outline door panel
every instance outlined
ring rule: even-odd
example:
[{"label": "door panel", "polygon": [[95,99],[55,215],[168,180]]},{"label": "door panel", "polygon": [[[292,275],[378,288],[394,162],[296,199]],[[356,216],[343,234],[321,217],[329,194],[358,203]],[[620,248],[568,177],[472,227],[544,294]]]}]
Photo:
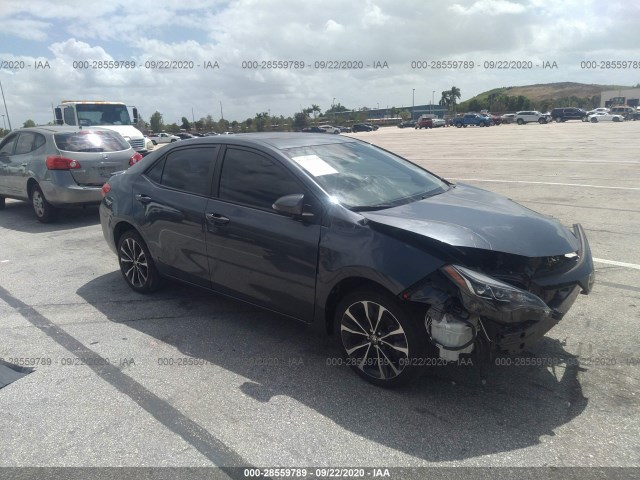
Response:
[{"label": "door panel", "polygon": [[138,178],[133,187],[134,215],[159,270],[163,273],[192,283],[207,287],[211,286],[206,242],[205,211],[211,187],[211,182],[219,149],[211,146],[189,146],[191,147],[173,149]]},{"label": "door panel", "polygon": [[[212,199],[207,205],[206,212],[218,216],[207,221],[207,239],[213,288],[305,321],[310,322],[313,315],[320,225],[306,224],[283,215]],[[227,220],[219,221],[220,216]]]}]

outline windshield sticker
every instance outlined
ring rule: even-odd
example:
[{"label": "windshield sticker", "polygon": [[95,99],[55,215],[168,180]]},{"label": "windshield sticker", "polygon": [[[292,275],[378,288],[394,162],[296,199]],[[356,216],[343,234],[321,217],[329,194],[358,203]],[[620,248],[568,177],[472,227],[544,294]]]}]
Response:
[{"label": "windshield sticker", "polygon": [[312,155],[307,155],[292,157],[292,159],[308,172],[315,177],[338,173],[338,171],[325,161],[313,153]]}]

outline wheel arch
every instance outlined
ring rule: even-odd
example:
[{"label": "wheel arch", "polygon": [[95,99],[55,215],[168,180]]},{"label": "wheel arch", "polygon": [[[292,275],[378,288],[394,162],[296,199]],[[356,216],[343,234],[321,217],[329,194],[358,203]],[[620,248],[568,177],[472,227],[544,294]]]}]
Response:
[{"label": "wheel arch", "polygon": [[137,228],[127,221],[123,220],[116,225],[113,230],[113,235],[114,245],[118,248],[119,241],[123,234],[128,231],[133,230],[137,232],[141,236],[142,236],[140,232]]},{"label": "wheel arch", "polygon": [[324,304],[323,331],[329,335],[333,335],[333,322],[336,308],[341,300],[346,294],[358,289],[368,288],[386,293],[393,296],[394,294],[382,284],[365,277],[357,276],[350,276],[339,281],[330,291]]},{"label": "wheel arch", "polygon": [[31,177],[27,180],[26,188],[27,190],[27,195],[30,201],[32,200],[32,190],[34,185],[38,185],[39,187],[39,184],[35,178]]}]

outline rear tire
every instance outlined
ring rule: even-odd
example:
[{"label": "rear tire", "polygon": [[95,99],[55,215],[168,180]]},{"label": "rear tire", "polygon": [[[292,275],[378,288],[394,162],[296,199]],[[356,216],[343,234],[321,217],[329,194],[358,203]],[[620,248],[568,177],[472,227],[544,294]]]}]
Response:
[{"label": "rear tire", "polygon": [[4,197],[0,196],[0,210],[4,209],[6,204],[5,199]]},{"label": "rear tire", "polygon": [[591,121],[591,123],[598,123],[598,119],[596,118],[592,118]]},{"label": "rear tire", "polygon": [[459,123],[457,124],[456,125],[457,128],[461,128],[463,126]]},{"label": "rear tire", "polygon": [[150,293],[156,291],[160,285],[160,276],[148,249],[144,241],[137,231],[133,230],[128,230],[119,239],[117,252],[118,256],[118,260],[123,277],[130,288],[139,293]]},{"label": "rear tire", "polygon": [[542,118],[541,117],[538,121],[539,124],[545,124],[547,123],[546,119]]},{"label": "rear tire", "polygon": [[418,376],[420,372],[420,360],[424,358],[428,339],[425,331],[419,328],[419,322],[408,308],[386,292],[377,289],[365,288],[348,294],[339,302],[334,319],[335,334],[338,345],[343,356],[351,367],[360,377],[373,384],[383,387],[396,387],[406,384]]},{"label": "rear tire", "polygon": [[38,184],[34,184],[31,189],[31,203],[37,218],[42,223],[52,223],[57,218],[57,209],[47,201],[41,189]]},{"label": "rear tire", "polygon": [[517,119],[517,123],[518,125],[522,125],[524,124],[524,120],[521,118],[519,119]]}]

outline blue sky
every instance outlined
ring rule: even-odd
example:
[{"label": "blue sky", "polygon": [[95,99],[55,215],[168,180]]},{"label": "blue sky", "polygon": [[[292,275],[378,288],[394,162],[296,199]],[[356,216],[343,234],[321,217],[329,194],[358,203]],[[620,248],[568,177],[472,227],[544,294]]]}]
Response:
[{"label": "blue sky", "polygon": [[[51,104],[67,98],[115,100],[137,105],[145,119],[158,109],[168,124],[194,112],[196,119],[211,113],[218,120],[222,101],[225,118],[241,120],[263,111],[286,116],[314,103],[327,110],[334,100],[350,108],[410,105],[415,87],[416,104],[430,102],[434,89],[437,95],[454,85],[461,89],[463,100],[490,88],[560,81],[632,85],[640,83],[640,69],[581,69],[582,60],[630,60],[640,62],[640,2],[625,0],[548,1],[544,0],[453,0],[446,2],[371,0],[361,2],[272,0],[202,1],[96,1],[0,0],[0,63],[0,76],[14,127],[30,118],[41,124],[51,120]],[[415,69],[410,66],[413,60],[531,61],[538,65],[545,61],[557,62],[558,69],[497,70],[477,65],[472,69]],[[135,60],[139,66],[136,70],[83,70],[73,67],[80,60]],[[307,62],[305,69],[242,69],[242,61],[301,60]],[[338,60],[367,65],[386,61],[388,69],[313,69],[314,62]],[[139,67],[152,60],[194,62],[194,68],[161,70]],[[35,60],[50,62],[47,70],[7,67],[34,64]],[[217,61],[221,68],[207,71],[195,66]]]}]

